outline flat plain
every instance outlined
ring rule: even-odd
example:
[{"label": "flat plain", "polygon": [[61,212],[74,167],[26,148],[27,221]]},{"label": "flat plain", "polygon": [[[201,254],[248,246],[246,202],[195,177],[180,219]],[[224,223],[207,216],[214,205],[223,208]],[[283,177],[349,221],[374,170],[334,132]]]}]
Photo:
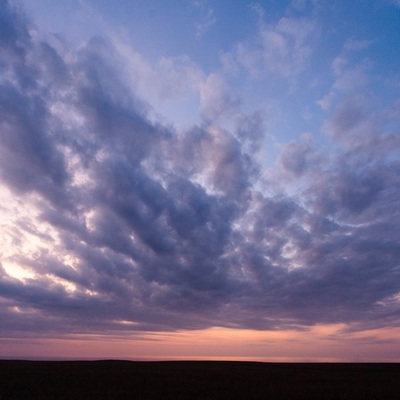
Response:
[{"label": "flat plain", "polygon": [[355,400],[400,399],[400,364],[334,363],[280,363],[205,361],[164,361],[158,362],[138,361],[35,361],[0,360],[0,400],[27,399],[121,399],[150,400],[155,399],[170,400],[188,399],[193,400],[242,399],[246,400],[261,399]]}]

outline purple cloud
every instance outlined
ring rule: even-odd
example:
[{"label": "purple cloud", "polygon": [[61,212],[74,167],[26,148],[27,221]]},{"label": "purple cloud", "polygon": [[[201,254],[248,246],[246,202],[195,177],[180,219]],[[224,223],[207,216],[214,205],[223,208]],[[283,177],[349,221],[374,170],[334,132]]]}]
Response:
[{"label": "purple cloud", "polygon": [[[268,172],[280,185],[264,184],[265,168],[252,156],[263,134],[265,121],[259,112],[240,117],[231,131],[211,123],[236,104],[216,81],[209,82],[204,97],[212,97],[201,110],[207,123],[180,131],[152,119],[148,106],[126,87],[112,58],[113,46],[101,39],[93,39],[78,51],[64,50],[29,33],[27,22],[6,2],[2,2],[0,17],[0,63],[5,72],[0,79],[0,186],[21,202],[20,214],[13,212],[13,205],[5,205],[4,211],[13,214],[4,230],[13,244],[0,265],[0,315],[2,336],[153,330],[195,329],[216,326],[275,329],[341,322],[363,326],[399,324],[399,307],[395,299],[400,290],[398,223],[400,174],[398,133],[378,131],[377,124],[364,134],[356,128],[374,123],[352,98],[338,107],[327,126],[333,142],[352,142],[328,154],[303,141],[293,141],[283,147],[276,164]],[[297,38],[296,26],[289,19],[280,23],[281,34],[294,39],[296,71],[302,69],[308,54],[305,44],[312,27],[307,23],[306,37]],[[9,265],[22,265],[32,276],[12,276]],[[35,250],[19,251],[29,237]],[[278,39],[270,31],[269,41]]]}]

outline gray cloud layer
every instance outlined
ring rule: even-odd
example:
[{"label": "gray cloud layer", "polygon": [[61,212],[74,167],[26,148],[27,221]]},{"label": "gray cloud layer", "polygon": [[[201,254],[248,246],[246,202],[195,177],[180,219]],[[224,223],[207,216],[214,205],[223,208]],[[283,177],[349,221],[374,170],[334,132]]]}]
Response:
[{"label": "gray cloud layer", "polygon": [[174,330],[219,326],[270,329],[299,328],[319,323],[346,322],[356,329],[400,325],[400,255],[400,192],[399,133],[390,130],[391,122],[399,119],[399,109],[373,116],[361,99],[350,97],[338,106],[323,128],[338,148],[331,154],[320,151],[312,141],[300,140],[285,144],[275,166],[266,172],[253,155],[265,123],[258,113],[239,118],[232,132],[211,125],[208,116],[203,125],[179,132],[152,119],[145,104],[124,86],[114,62],[113,46],[96,38],[74,53],[57,37],[42,41],[27,21],[6,2],[0,3],[0,177],[2,186],[9,189],[20,204],[36,209],[36,214],[23,213],[4,228],[13,233],[13,248],[19,249],[28,232],[46,245],[33,253],[16,252],[8,260],[32,270],[35,276],[21,280],[10,275],[0,263],[0,332],[1,336],[80,332],[120,332],[136,330]]}]

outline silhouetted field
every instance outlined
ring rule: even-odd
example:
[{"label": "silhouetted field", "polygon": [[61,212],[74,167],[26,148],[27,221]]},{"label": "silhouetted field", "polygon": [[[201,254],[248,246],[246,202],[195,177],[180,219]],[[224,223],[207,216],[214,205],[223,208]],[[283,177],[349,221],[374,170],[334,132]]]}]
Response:
[{"label": "silhouetted field", "polygon": [[328,364],[310,363],[305,364],[291,363],[225,362],[209,361],[134,362],[124,361],[75,361],[53,362],[31,361],[0,361],[0,400],[19,399],[130,399],[141,400],[153,399],[172,400],[187,399],[194,400],[239,399],[243,400],[258,399],[359,400],[380,399],[384,400],[400,399],[400,364],[346,364],[332,363]]}]

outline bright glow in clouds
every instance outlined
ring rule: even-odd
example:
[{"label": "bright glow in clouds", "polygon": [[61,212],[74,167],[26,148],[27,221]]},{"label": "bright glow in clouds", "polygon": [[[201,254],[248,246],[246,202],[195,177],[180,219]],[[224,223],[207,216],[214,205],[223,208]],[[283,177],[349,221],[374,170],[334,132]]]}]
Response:
[{"label": "bright glow in clouds", "polygon": [[399,361],[400,313],[400,54],[400,10],[396,2],[385,0],[341,2],[303,1],[264,1],[257,3],[222,1],[94,1],[8,0],[0,3],[0,282],[0,358],[40,358],[213,359],[279,361]]}]

